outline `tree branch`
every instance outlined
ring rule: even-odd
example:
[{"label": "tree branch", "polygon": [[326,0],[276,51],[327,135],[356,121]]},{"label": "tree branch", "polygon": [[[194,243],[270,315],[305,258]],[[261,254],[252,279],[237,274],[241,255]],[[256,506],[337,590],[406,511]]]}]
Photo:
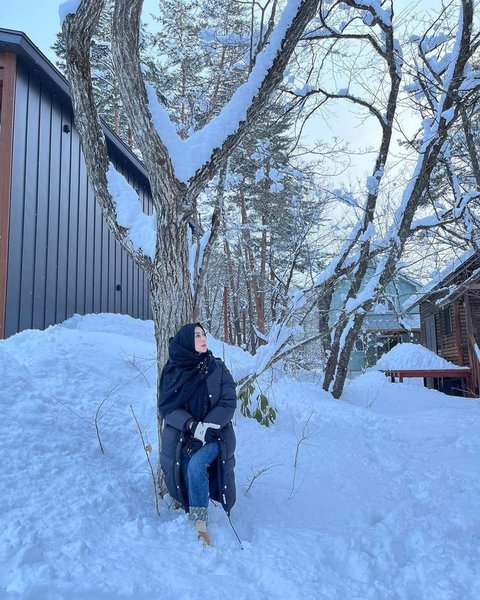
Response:
[{"label": "tree branch", "polygon": [[141,152],[148,173],[154,204],[159,213],[165,212],[166,205],[178,202],[186,187],[175,178],[168,151],[162,142],[152,122],[151,115],[148,109],[148,100],[140,64],[139,46],[138,41],[140,34],[140,19],[143,0],[115,0],[112,30],[112,53],[116,68],[121,96],[134,137]]},{"label": "tree branch", "polygon": [[214,175],[243,138],[250,126],[260,115],[269,96],[282,80],[284,70],[306,26],[315,15],[319,4],[319,0],[302,0],[295,16],[286,31],[280,49],[266,75],[262,81],[258,91],[247,110],[245,120],[240,122],[237,130],[226,138],[220,147],[214,150],[210,159],[204,166],[200,168],[189,183],[185,199],[187,205],[192,197],[196,197],[206,184]]},{"label": "tree branch", "polygon": [[82,0],[75,13],[66,15],[63,25],[67,68],[76,125],[82,141],[83,151],[88,170],[90,180],[107,225],[124,249],[131,255],[133,259],[147,274],[151,272],[153,266],[150,258],[133,246],[128,234],[128,229],[119,225],[116,218],[116,210],[114,201],[108,190],[107,173],[109,162],[108,151],[95,103],[90,66],[90,46],[105,0]]}]

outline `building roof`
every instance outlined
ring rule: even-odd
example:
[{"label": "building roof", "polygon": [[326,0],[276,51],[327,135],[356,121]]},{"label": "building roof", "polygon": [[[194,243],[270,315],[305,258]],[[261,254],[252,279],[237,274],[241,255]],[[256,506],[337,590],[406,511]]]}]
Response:
[{"label": "building roof", "polygon": [[370,313],[366,315],[363,328],[369,332],[392,332],[418,330],[420,329],[420,316],[418,313],[414,314],[408,314],[401,317],[395,313],[387,314],[374,314]]},{"label": "building roof", "polygon": [[[34,44],[24,32],[0,28],[0,52],[9,52],[17,55],[17,60],[23,64],[41,80],[43,86],[47,87],[53,96],[57,97],[62,104],[67,105],[73,114],[73,110],[68,81],[60,72]],[[107,124],[101,121],[102,127],[110,155],[115,157],[117,161],[126,165],[129,170],[133,169],[145,186],[149,188],[149,180],[145,169],[142,163],[113,131]]]},{"label": "building roof", "polygon": [[[441,304],[452,300],[464,291],[467,287],[480,279],[480,253],[474,249],[469,249],[460,256],[456,258],[416,294],[413,294],[403,305],[403,309],[408,310],[424,301],[431,295],[440,295]],[[458,283],[454,281],[463,271],[468,274],[463,282]]]}]

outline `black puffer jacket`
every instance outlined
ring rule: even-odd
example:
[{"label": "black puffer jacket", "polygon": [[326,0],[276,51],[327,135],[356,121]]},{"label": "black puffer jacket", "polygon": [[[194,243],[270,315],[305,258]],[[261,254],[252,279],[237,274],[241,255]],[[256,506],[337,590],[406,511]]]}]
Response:
[{"label": "black puffer jacket", "polygon": [[[221,503],[228,515],[235,502],[236,496],[235,479],[234,475],[236,438],[231,421],[236,407],[236,394],[234,381],[229,371],[220,359],[215,358],[215,367],[208,377],[207,381],[210,409],[202,420],[208,422],[219,424],[222,429],[216,430],[220,450],[218,458],[209,468],[210,498]],[[162,422],[162,447],[160,459],[166,485],[171,496],[181,503],[184,508],[188,511],[188,495],[181,471],[182,449],[185,433],[185,424],[192,416],[183,408],[177,408],[168,414]]]}]

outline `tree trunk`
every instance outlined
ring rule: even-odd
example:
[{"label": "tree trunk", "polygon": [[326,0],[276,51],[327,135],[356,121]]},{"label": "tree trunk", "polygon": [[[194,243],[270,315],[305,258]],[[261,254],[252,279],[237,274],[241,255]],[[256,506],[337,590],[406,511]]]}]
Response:
[{"label": "tree trunk", "polygon": [[227,240],[224,241],[225,257],[225,261],[229,293],[230,303],[233,315],[233,325],[235,334],[235,338],[234,342],[238,345],[241,343],[241,335],[240,312],[238,298],[238,289],[235,284],[230,247]]},{"label": "tree trunk", "polygon": [[216,199],[214,208],[212,214],[209,238],[203,250],[203,256],[201,265],[198,264],[200,245],[200,239],[198,239],[197,256],[195,263],[194,290],[194,305],[193,312],[195,321],[200,320],[205,291],[206,280],[214,245],[218,237],[221,225],[225,192],[225,187],[227,172],[227,163],[221,169],[219,175],[219,180],[216,191]]},{"label": "tree trunk", "polygon": [[[328,356],[323,385],[323,390],[329,390],[333,379],[337,376],[339,365],[340,367],[340,355],[343,354],[343,362],[345,359],[345,350],[350,347],[350,354],[353,347],[353,341],[350,346],[344,339],[344,345],[341,344],[345,329],[349,326],[349,320],[344,318],[340,317],[335,328],[334,340]],[[343,303],[342,313],[344,312],[347,301],[357,295],[360,289],[368,267],[370,244],[367,242],[363,244],[360,262],[355,272],[346,297]],[[347,364],[342,366],[345,370],[345,377],[347,372],[348,363],[350,355],[347,360]],[[334,297],[332,293],[330,300]]]},{"label": "tree trunk", "polygon": [[[158,463],[157,467],[158,483],[162,498],[166,491],[160,464],[161,440],[161,428],[162,420],[158,409],[159,389],[161,372],[169,356],[169,339],[174,336],[180,327],[192,320],[193,307],[188,260],[187,223],[163,228],[163,235],[157,238],[156,266],[150,278],[149,283],[150,298],[156,343],[157,391]],[[175,223],[174,219],[170,218],[169,223]],[[165,302],[165,298],[169,298],[169,302]]]},{"label": "tree trunk", "polygon": [[[251,236],[248,227],[249,221],[246,207],[245,196],[241,189],[239,195],[242,220],[242,234],[244,245],[247,280],[247,288],[249,291],[249,311],[251,319],[251,325],[252,335],[255,339],[255,348],[257,343],[255,331],[255,327],[263,333],[264,324],[259,291],[258,278],[255,274],[255,264],[254,255],[251,246]],[[252,350],[254,351],[253,345]]]},{"label": "tree trunk", "polygon": [[460,109],[461,116],[463,129],[466,141],[467,148],[468,152],[471,162],[473,174],[477,185],[480,187],[480,168],[478,156],[475,144],[474,136],[472,130],[472,124],[467,115],[465,108],[462,106]]},{"label": "tree trunk", "polygon": [[[188,246],[186,232],[187,224],[172,226],[164,229],[162,237],[158,239],[156,268],[150,279],[150,295],[157,345],[157,353],[160,371],[168,358],[168,341],[182,325],[192,320],[193,310],[193,305],[188,264]],[[165,302],[165,298],[169,298],[170,302]]]},{"label": "tree trunk", "polygon": [[326,362],[330,355],[332,344],[330,332],[329,319],[330,311],[334,288],[333,286],[328,286],[320,291],[317,302],[318,316],[318,329],[319,333],[323,334],[320,340],[322,351],[322,361],[326,367]]},{"label": "tree trunk", "polygon": [[266,266],[267,268],[267,233],[265,229],[267,222],[265,215],[262,215],[262,234],[260,254],[260,267],[259,288],[257,292],[258,298],[258,309],[259,313],[258,318],[258,326],[260,331],[265,332],[265,295],[267,287]]}]

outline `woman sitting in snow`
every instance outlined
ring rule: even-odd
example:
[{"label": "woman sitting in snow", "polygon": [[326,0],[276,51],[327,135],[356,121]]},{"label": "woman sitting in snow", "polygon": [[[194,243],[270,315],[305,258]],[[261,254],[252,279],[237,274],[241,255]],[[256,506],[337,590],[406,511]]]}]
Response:
[{"label": "woman sitting in snow", "polygon": [[235,382],[222,360],[214,357],[207,347],[205,331],[200,323],[184,325],[169,342],[169,359],[163,369],[160,380],[159,409],[162,420],[162,449],[160,458],[167,488],[171,496],[181,504],[198,531],[198,538],[209,546],[210,540],[207,530],[209,498],[220,502],[228,515],[235,502],[236,497],[234,471],[235,461],[234,453],[236,443],[232,420],[236,406]]}]

